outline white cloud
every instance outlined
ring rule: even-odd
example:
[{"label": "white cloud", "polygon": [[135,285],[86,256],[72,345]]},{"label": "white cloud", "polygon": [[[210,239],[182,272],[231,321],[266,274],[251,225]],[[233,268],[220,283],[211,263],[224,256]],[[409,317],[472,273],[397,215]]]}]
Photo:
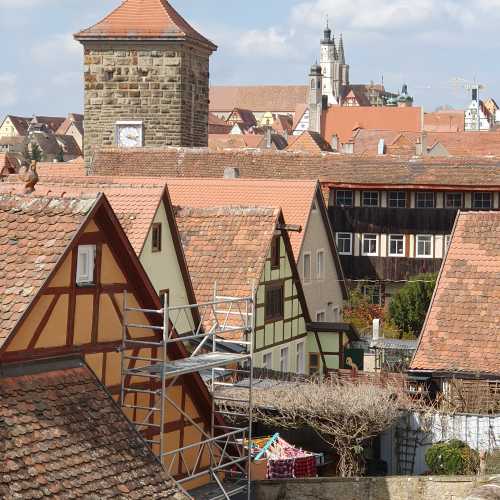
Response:
[{"label": "white cloud", "polygon": [[60,60],[76,57],[82,54],[82,46],[74,40],[72,34],[55,34],[41,41],[37,41],[31,48],[31,54],[34,61],[40,64],[53,63],[57,64],[63,62]]},{"label": "white cloud", "polygon": [[286,53],[288,48],[289,34],[284,33],[273,27],[263,30],[250,30],[242,33],[237,39],[237,43],[236,44],[238,52],[243,55],[250,55],[254,56],[258,55],[275,56],[282,56]]},{"label": "white cloud", "polygon": [[0,74],[0,107],[5,107],[13,105],[17,102],[17,79],[16,75],[9,73]]}]

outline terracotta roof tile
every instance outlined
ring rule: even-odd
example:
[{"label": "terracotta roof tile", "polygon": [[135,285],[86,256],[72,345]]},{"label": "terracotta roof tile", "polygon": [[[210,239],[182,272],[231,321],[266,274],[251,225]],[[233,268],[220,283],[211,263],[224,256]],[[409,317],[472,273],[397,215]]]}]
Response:
[{"label": "terracotta roof tile", "polygon": [[167,0],[126,0],[106,17],[95,25],[76,34],[75,38],[80,41],[104,38],[126,38],[185,39],[201,43],[211,50],[216,50],[216,46],[210,41],[195,30],[170,4]]},{"label": "terracotta roof tile", "polygon": [[415,107],[400,108],[384,107],[346,107],[332,106],[324,113],[323,122],[323,137],[329,142],[334,135],[337,135],[342,143],[346,143],[351,139],[356,128],[417,132],[421,132],[421,108]]},{"label": "terracotta roof tile", "polygon": [[52,271],[96,201],[96,196],[81,199],[0,194],[0,346],[10,333],[27,308],[29,304]]},{"label": "terracotta roof tile", "polygon": [[459,214],[450,247],[442,268],[436,291],[421,336],[419,345],[411,365],[411,369],[435,372],[458,372],[500,375],[500,259],[500,212],[468,212]]},{"label": "terracotta roof tile", "polygon": [[240,148],[260,148],[265,141],[264,135],[260,134],[209,134],[209,149],[215,150]]},{"label": "terracotta roof tile", "polygon": [[293,141],[286,149],[289,151],[293,151],[313,153],[332,152],[332,149],[329,143],[325,141],[319,133],[310,131],[305,131]]},{"label": "terracotta roof tile", "polygon": [[[71,197],[94,196],[100,192],[105,194],[121,224],[137,255],[141,252],[163,194],[165,190],[165,182],[158,179],[146,185],[142,181],[135,179],[127,180],[117,179],[115,183],[108,177],[101,178],[97,177],[49,178],[41,177],[41,181],[36,185],[36,191],[38,195]],[[0,184],[0,192],[17,193],[21,191],[21,185],[16,179],[10,180],[6,183]]]},{"label": "terracotta roof tile", "polygon": [[448,153],[453,156],[465,156],[469,155],[480,156],[500,156],[500,132],[495,131],[483,132],[470,132],[436,132],[427,134],[427,147],[429,148],[438,143],[445,147]]},{"label": "terracotta roof tile", "polygon": [[82,156],[67,162],[41,162],[37,164],[37,171],[40,177],[59,177],[63,178],[72,177],[82,177],[86,175],[86,167]]},{"label": "terracotta roof tile", "polygon": [[424,114],[424,130],[428,132],[452,132],[463,131],[465,124],[465,114],[463,110],[456,111],[450,110],[451,111],[429,112]]},{"label": "terracotta roof tile", "polygon": [[179,500],[188,498],[173,483],[140,436],[132,427],[119,408],[88,368],[84,366],[50,371],[21,376],[1,377],[0,385],[0,495],[2,499],[63,498],[168,498]]},{"label": "terracotta roof tile", "polygon": [[8,153],[0,153],[0,177],[2,177],[14,173],[18,170],[18,162],[15,157]]},{"label": "terracotta roof tile", "polygon": [[276,86],[268,85],[270,86],[210,86],[210,111],[215,112],[230,112],[235,108],[241,108],[250,110],[253,112],[271,112],[294,113],[298,104],[308,102],[308,86],[304,85]]},{"label": "terracotta roof tile", "polygon": [[[173,205],[196,208],[203,208],[229,206],[273,206],[280,207],[288,224],[294,224],[302,226],[302,233],[294,232],[289,233],[290,240],[295,257],[298,258],[310,212],[317,186],[317,181],[307,180],[234,179],[167,178],[167,184]],[[209,192],[209,196],[200,196],[200,192]]]},{"label": "terracotta roof tile", "polygon": [[374,157],[367,157],[356,155],[343,155],[332,153],[313,154],[284,151],[265,151],[239,150],[211,151],[207,149],[168,148],[154,149],[129,149],[109,148],[97,152],[91,169],[94,173],[111,176],[192,177],[207,177],[223,178],[225,168],[237,167],[242,178],[319,179],[324,183],[383,186],[405,186],[417,189],[427,189],[432,186],[467,187],[484,190],[497,189],[500,184],[500,158],[472,157],[410,159],[390,156]]},{"label": "terracotta roof tile", "polygon": [[176,207],[176,218],[189,270],[198,302],[213,300],[214,285],[217,281],[218,290],[222,295],[240,297],[249,296],[253,283],[258,286],[281,210],[274,208],[246,208],[242,207],[200,208]]}]

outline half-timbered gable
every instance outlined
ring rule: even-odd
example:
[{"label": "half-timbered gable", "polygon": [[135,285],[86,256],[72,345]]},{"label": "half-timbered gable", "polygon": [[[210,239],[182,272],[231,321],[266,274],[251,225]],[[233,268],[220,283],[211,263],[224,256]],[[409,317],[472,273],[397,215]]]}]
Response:
[{"label": "half-timbered gable", "polygon": [[213,299],[215,283],[219,294],[226,296],[241,297],[249,296],[255,286],[256,302],[255,337],[254,341],[255,351],[254,366],[289,372],[305,371],[307,352],[307,331],[306,327],[309,317],[289,238],[280,208],[225,207],[206,209],[205,208],[177,208],[176,217],[188,265],[198,302],[204,302]]},{"label": "half-timbered gable", "polygon": [[[93,194],[98,191],[105,194],[155,289],[160,296],[168,293],[171,305],[193,304],[195,300],[191,282],[183,254],[168,192],[164,182],[159,179],[116,179],[97,177],[82,177],[60,178],[43,176],[37,187],[37,193],[52,196],[77,196]],[[0,186],[0,192],[11,193],[21,192],[22,187],[17,179],[9,180]],[[196,320],[196,310],[192,309],[194,316],[189,324],[186,317],[179,319],[175,326],[180,332],[189,331]]]},{"label": "half-timbered gable", "polygon": [[[27,195],[19,196],[2,194],[0,200],[0,363],[6,364],[71,355],[79,355],[118,401],[121,385],[121,349],[123,333],[122,316],[125,291],[129,306],[149,310],[161,310],[159,298],[104,194],[68,198]],[[169,390],[169,397],[190,415],[191,422],[187,422],[177,410],[167,409],[164,432],[166,451],[200,439],[200,430],[210,425],[211,406],[207,389],[197,374],[181,377]],[[128,327],[126,338],[145,341],[144,345],[125,352],[125,368],[137,367],[142,358],[155,359],[155,347],[148,347],[147,341],[158,341],[158,329]],[[125,394],[125,413],[135,421],[140,420],[140,406],[147,407],[151,396],[148,392],[157,388],[154,381],[135,378],[127,382],[127,387],[135,387],[138,391]],[[162,327],[162,316],[130,312],[129,323]],[[159,415],[152,414],[143,433],[148,440],[159,434]],[[182,344],[174,343],[168,350],[169,359],[178,359],[187,356]],[[185,469],[180,462],[173,472],[182,475]],[[158,445],[153,445],[153,452],[158,453]],[[126,406],[135,406],[129,411]]]}]

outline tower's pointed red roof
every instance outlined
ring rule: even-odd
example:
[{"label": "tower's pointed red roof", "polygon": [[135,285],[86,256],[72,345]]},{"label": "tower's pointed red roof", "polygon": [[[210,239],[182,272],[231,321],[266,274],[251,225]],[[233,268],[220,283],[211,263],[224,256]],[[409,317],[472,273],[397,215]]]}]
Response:
[{"label": "tower's pointed red roof", "polygon": [[196,31],[166,0],[124,0],[123,3],[102,20],[93,26],[74,35],[77,40],[112,39],[141,39],[190,40],[195,41],[209,47],[213,51],[217,47],[209,40]]}]

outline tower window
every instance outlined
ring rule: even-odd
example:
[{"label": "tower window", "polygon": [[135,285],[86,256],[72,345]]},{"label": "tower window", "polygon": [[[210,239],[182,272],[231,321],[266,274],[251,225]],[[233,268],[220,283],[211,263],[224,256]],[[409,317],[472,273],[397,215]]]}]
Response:
[{"label": "tower window", "polygon": [[320,89],[321,89],[321,83],[319,79],[317,83],[317,88]]},{"label": "tower window", "polygon": [[112,81],[114,76],[114,71],[112,70],[105,70],[104,73],[104,81]]},{"label": "tower window", "polygon": [[314,89],[315,87],[314,79],[312,79],[311,82],[311,89]]}]

